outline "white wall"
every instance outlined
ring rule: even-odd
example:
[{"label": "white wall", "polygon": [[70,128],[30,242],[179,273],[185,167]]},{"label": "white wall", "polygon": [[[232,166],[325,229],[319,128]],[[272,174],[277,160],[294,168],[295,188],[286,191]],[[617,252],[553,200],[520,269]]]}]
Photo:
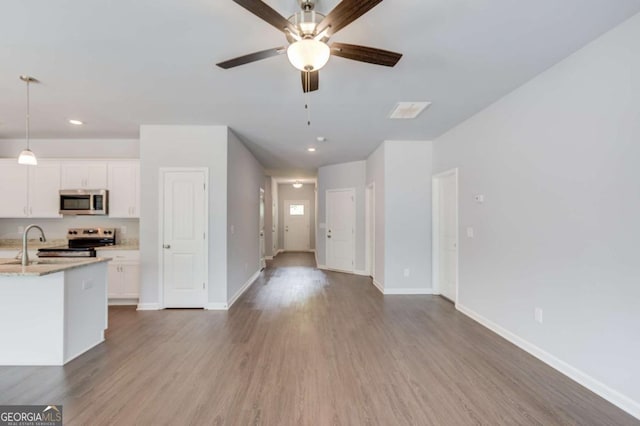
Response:
[{"label": "white wall", "polygon": [[227,233],[227,301],[233,301],[237,296],[250,277],[260,270],[259,227],[260,188],[264,186],[265,178],[263,168],[232,131],[228,131],[228,140],[227,216],[228,220]]},{"label": "white wall", "polygon": [[279,249],[284,249],[284,214],[285,210],[284,205],[284,201],[290,201],[305,200],[309,202],[309,212],[308,210],[310,227],[309,232],[310,249],[315,249],[315,197],[315,184],[303,184],[302,188],[296,189],[289,183],[284,184],[280,183],[278,186],[278,192],[279,206],[278,211],[279,217],[279,221],[282,225],[278,231],[279,235],[278,239],[279,243]]},{"label": "white wall", "polygon": [[316,242],[316,250],[318,262],[321,266],[326,264],[326,229],[321,229],[319,225],[326,222],[326,191],[330,189],[340,189],[355,188],[356,200],[356,244],[355,269],[362,272],[365,268],[365,197],[366,175],[366,161],[357,161],[322,167],[318,169],[318,212]]},{"label": "white wall", "polygon": [[[459,305],[547,353],[548,359],[566,363],[583,383],[640,417],[640,264],[638,258],[640,235],[640,106],[640,14],[632,18],[436,140],[434,149],[435,173],[458,167],[460,191],[460,234]],[[534,321],[534,307],[543,308],[543,325]],[[485,204],[474,204],[473,194],[485,194]],[[475,239],[466,238],[466,227],[475,228]]]},{"label": "white wall", "polygon": [[160,301],[159,276],[159,248],[162,243],[159,239],[159,167],[209,167],[209,173],[209,248],[209,302],[224,305],[227,301],[227,135],[228,131],[226,126],[169,126],[143,125],[140,132],[141,194],[140,240],[141,262],[141,272],[140,305],[152,306]]},{"label": "white wall", "polygon": [[[384,286],[385,294],[431,293],[431,283],[432,279],[431,262],[432,239],[431,234],[431,211],[432,143],[427,141],[385,141],[384,146],[384,160],[385,242],[385,270]],[[405,270],[409,271],[409,276],[405,276]]]},{"label": "white wall", "polygon": [[[135,139],[33,139],[29,141],[31,149],[38,158],[138,158],[140,145],[139,140]],[[25,148],[25,139],[0,139],[0,157],[17,158],[19,152]]]},{"label": "white wall", "polygon": [[385,145],[383,142],[368,158],[366,164],[366,181],[367,185],[374,183],[375,193],[374,197],[375,199],[375,251],[374,255],[375,261],[375,276],[373,277],[377,285],[384,289],[385,263],[385,204]]},{"label": "white wall", "polygon": [[274,249],[273,251],[274,244],[272,230],[274,223],[272,215],[273,192],[271,187],[272,183],[271,177],[264,177],[263,189],[265,190],[265,216],[264,214],[265,219],[264,223],[265,257],[274,256]]}]

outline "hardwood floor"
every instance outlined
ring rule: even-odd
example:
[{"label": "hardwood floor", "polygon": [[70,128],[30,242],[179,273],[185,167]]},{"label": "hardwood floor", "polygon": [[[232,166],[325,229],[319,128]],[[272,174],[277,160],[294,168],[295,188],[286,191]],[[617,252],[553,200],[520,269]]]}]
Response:
[{"label": "hardwood floor", "polygon": [[227,312],[192,310],[139,311],[120,307],[111,308],[107,341],[64,367],[0,367],[0,404],[64,404],[65,424],[100,424],[363,425],[519,425],[632,425],[640,422],[456,311],[452,304],[437,296],[382,296],[368,278],[316,270],[312,254],[279,254],[245,295]]}]

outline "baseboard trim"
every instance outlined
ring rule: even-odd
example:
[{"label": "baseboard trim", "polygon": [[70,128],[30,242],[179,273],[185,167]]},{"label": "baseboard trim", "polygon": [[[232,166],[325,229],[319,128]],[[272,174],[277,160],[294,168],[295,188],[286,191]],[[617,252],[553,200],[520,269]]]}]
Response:
[{"label": "baseboard trim", "polygon": [[433,295],[433,288],[384,288],[384,295]]},{"label": "baseboard trim", "polygon": [[580,370],[572,366],[533,344],[468,308],[458,303],[455,308],[467,316],[540,360],[598,395],[636,418],[640,419],[640,403],[626,396],[604,384]]},{"label": "baseboard trim", "polygon": [[267,256],[266,255],[265,260],[273,260],[273,256]]},{"label": "baseboard trim", "polygon": [[236,301],[241,297],[256,280],[259,276],[261,271],[259,270],[258,270],[250,277],[236,293],[229,301],[227,304],[229,309],[230,308],[231,308]]},{"label": "baseboard trim", "polygon": [[361,270],[355,270],[352,272],[356,275],[363,276],[370,276],[370,275],[367,271]]},{"label": "baseboard trim", "polygon": [[227,304],[225,303],[207,303],[204,307],[205,310],[227,310],[228,308]]},{"label": "baseboard trim", "polygon": [[317,265],[317,269],[320,269],[335,272],[345,273],[357,275],[355,270],[342,270],[338,269],[330,268],[325,265]]},{"label": "baseboard trim", "polygon": [[375,287],[384,295],[384,288],[383,284],[380,283],[374,279],[372,279],[372,282]]},{"label": "baseboard trim", "polygon": [[125,299],[115,298],[113,299],[108,299],[108,306],[134,306],[138,305],[138,299],[136,298],[127,298]]},{"label": "baseboard trim", "polygon": [[154,310],[160,310],[162,309],[158,303],[138,303],[137,306],[137,310],[141,311]]}]

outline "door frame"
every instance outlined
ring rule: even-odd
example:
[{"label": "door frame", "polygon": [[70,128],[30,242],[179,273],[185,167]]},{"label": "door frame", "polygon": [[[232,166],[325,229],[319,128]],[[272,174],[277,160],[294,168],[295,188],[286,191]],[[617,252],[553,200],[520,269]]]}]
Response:
[{"label": "door frame", "polygon": [[[259,217],[259,233],[258,239],[259,251],[259,259],[260,271],[266,268],[266,236],[264,226],[265,228],[266,216],[266,200],[265,189],[261,187],[259,190],[259,215],[260,217],[260,208],[262,211],[262,218]],[[260,226],[260,221],[262,221],[262,226]]]},{"label": "door frame", "polygon": [[458,167],[432,176],[432,275],[434,294],[441,294],[439,263],[440,257],[440,222],[439,217],[440,205],[439,198],[441,190],[440,187],[440,179],[453,176],[455,180],[455,222],[455,230],[456,236],[455,241],[456,245],[455,266],[455,298],[454,303],[457,307],[458,301],[459,277],[459,176]]},{"label": "door frame", "polygon": [[208,253],[209,247],[209,190],[207,190],[209,185],[209,167],[158,167],[159,196],[158,235],[158,275],[159,309],[165,309],[164,265],[163,249],[164,233],[164,179],[165,173],[172,172],[203,172],[205,184],[204,198],[205,210],[204,208],[205,220],[204,258],[205,291],[206,298],[203,302],[203,309],[208,304],[209,284],[209,257]]},{"label": "door frame", "polygon": [[[325,267],[328,269],[342,272],[355,273],[356,269],[355,265],[356,255],[357,225],[357,193],[356,188],[352,187],[350,188],[341,188],[327,189],[325,192],[325,233],[324,237],[325,241]],[[352,245],[351,249],[353,261],[352,269],[346,270],[334,269],[328,266],[329,250],[329,245],[327,242],[328,216],[328,210],[329,202],[328,204],[329,193],[338,192],[343,192],[345,191],[350,191],[353,195],[353,206],[354,210],[352,226],[353,232]]]},{"label": "door frame", "polygon": [[[311,243],[311,229],[310,206],[310,200],[283,200],[283,222],[282,226],[286,228],[283,233],[283,251],[310,251]],[[305,204],[305,215],[307,222],[307,229],[308,248],[301,250],[288,250],[286,246],[287,239],[286,238],[287,234],[286,229],[287,203],[298,204]]]},{"label": "door frame", "polygon": [[375,280],[376,260],[376,247],[375,228],[376,224],[375,211],[375,181],[366,186],[365,191],[365,253],[366,257],[365,262],[365,272]]}]

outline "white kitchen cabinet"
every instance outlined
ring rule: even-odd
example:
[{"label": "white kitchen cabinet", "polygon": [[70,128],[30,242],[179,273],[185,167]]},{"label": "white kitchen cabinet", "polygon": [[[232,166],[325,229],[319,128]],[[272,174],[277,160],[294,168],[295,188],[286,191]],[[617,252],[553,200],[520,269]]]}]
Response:
[{"label": "white kitchen cabinet", "polygon": [[29,166],[28,189],[28,195],[29,205],[28,216],[35,218],[58,218],[62,217],[59,213],[59,194],[61,178],[61,166],[59,161],[40,160],[37,166]]},{"label": "white kitchen cabinet", "polygon": [[102,189],[107,188],[107,161],[93,161],[79,160],[77,161],[66,161],[62,163],[61,168],[62,172],[61,189]]},{"label": "white kitchen cabinet", "polygon": [[109,214],[109,217],[118,218],[138,218],[140,207],[140,165],[138,160],[126,160],[124,161],[112,161],[108,163]]},{"label": "white kitchen cabinet", "polygon": [[0,205],[0,218],[22,218],[26,217],[37,218],[60,218],[59,209],[60,171],[60,161],[39,160],[38,165],[34,166],[19,165],[13,158],[6,160],[0,160],[0,197],[3,201]]},{"label": "white kitchen cabinet", "polygon": [[26,217],[28,213],[28,168],[33,166],[18,165],[16,159],[8,159],[6,160],[1,160],[0,167],[0,205],[0,217],[5,218],[11,218]]},{"label": "white kitchen cabinet", "polygon": [[97,257],[108,257],[113,259],[108,265],[108,276],[107,280],[108,286],[108,299],[137,299],[139,296],[140,272],[139,259],[139,251],[131,250],[97,250]]}]

